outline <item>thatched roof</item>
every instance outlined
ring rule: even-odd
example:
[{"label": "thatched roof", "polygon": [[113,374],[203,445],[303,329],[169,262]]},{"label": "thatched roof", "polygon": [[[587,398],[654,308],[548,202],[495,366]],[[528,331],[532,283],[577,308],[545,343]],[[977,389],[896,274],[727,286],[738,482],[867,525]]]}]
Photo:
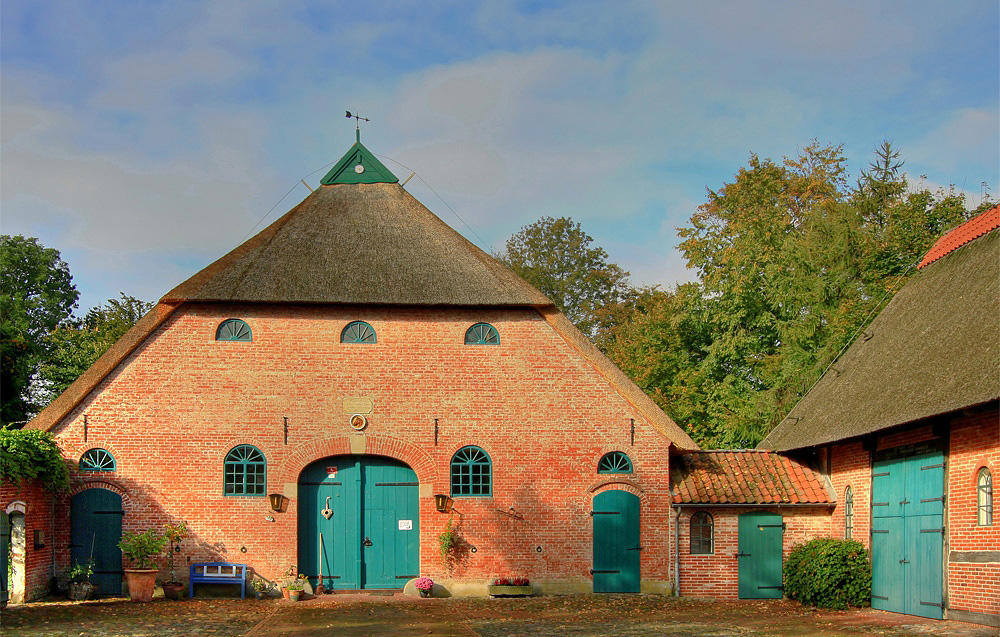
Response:
[{"label": "thatched roof", "polygon": [[913,276],[857,340],[777,427],[760,443],[759,448],[786,451],[861,436],[888,428],[1000,399],[1000,228],[953,248]]},{"label": "thatched roof", "polygon": [[411,305],[548,306],[552,302],[517,275],[454,231],[401,187],[393,183],[324,185],[263,231],[164,295],[163,301],[221,301]]},{"label": "thatched roof", "polygon": [[675,504],[728,505],[804,504],[831,505],[835,502],[835,495],[826,478],[816,469],[791,458],[771,452],[750,450],[706,451],[687,453],[675,457],[671,465],[671,480],[672,500]]}]

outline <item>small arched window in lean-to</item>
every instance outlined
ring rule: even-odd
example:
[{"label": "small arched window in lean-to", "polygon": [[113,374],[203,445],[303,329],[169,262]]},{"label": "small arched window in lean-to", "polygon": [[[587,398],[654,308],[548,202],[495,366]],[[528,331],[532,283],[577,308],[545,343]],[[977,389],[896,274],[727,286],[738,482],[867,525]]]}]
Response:
[{"label": "small arched window in lean-to", "polygon": [[851,486],[847,486],[845,490],[845,496],[844,500],[845,506],[845,539],[852,539],[853,535],[854,519],[854,512],[853,491]]},{"label": "small arched window in lean-to", "polygon": [[487,323],[476,323],[467,330],[465,337],[465,345],[500,345],[499,335],[495,327]]},{"label": "small arched window in lean-to", "polygon": [[341,343],[366,344],[375,344],[377,341],[375,330],[367,323],[363,321],[353,321],[344,328],[341,335]]},{"label": "small arched window in lean-to", "polygon": [[632,473],[633,470],[631,461],[627,454],[619,451],[615,451],[606,454],[600,459],[598,467],[598,473],[606,474],[619,473]]},{"label": "small arched window in lean-to", "polygon": [[993,489],[992,477],[988,468],[984,467],[978,472],[977,479],[977,521],[979,526],[991,526],[993,523]]},{"label": "small arched window in lean-to", "polygon": [[106,450],[98,448],[94,448],[85,452],[81,457],[79,463],[79,467],[80,471],[88,472],[105,471],[116,471],[116,463],[112,454]]},{"label": "small arched window in lean-to", "polygon": [[218,326],[216,336],[216,341],[236,341],[247,342],[252,341],[252,333],[250,327],[245,321],[238,319],[226,319]]},{"label": "small arched window in lean-to", "polygon": [[690,554],[714,554],[714,521],[711,515],[706,512],[697,512],[692,515],[690,522]]}]

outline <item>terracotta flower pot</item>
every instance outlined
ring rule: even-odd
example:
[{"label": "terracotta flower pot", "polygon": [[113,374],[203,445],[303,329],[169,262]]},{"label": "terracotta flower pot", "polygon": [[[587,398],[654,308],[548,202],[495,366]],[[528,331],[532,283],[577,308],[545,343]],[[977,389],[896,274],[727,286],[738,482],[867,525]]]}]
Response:
[{"label": "terracotta flower pot", "polygon": [[289,591],[284,585],[281,589],[282,595],[285,600],[289,600]]},{"label": "terracotta flower pot", "polygon": [[183,598],[183,593],[186,585],[179,583],[165,583],[163,586],[164,596],[168,599],[175,600],[179,600]]},{"label": "terracotta flower pot", "polygon": [[126,569],[125,571],[129,594],[131,601],[136,602],[148,602],[152,600],[156,578],[158,571],[155,569],[142,570],[134,569]]},{"label": "terracotta flower pot", "polygon": [[302,590],[289,590],[288,592],[290,601],[295,602],[299,601],[300,597],[302,593]]}]

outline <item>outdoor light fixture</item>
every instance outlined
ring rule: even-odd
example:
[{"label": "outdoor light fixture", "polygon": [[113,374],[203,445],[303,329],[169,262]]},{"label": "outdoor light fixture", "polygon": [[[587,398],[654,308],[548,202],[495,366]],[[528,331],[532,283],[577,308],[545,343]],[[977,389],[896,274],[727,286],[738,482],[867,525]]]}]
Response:
[{"label": "outdoor light fixture", "polygon": [[284,497],[281,493],[273,493],[268,496],[272,510],[279,513],[282,509]]},{"label": "outdoor light fixture", "polygon": [[443,494],[438,494],[434,496],[436,509],[440,512],[449,512],[453,503],[453,499],[447,495]]}]

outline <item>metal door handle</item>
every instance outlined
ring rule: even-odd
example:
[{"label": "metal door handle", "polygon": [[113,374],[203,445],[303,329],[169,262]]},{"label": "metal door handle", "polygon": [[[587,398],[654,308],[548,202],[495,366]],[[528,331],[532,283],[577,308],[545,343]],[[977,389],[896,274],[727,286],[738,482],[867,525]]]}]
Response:
[{"label": "metal door handle", "polygon": [[904,559],[899,560],[900,565],[901,564],[904,564],[909,563],[909,560],[908,560],[904,558]]},{"label": "metal door handle", "polygon": [[367,537],[366,536],[362,544],[365,547],[371,547],[373,544],[371,540]]}]

